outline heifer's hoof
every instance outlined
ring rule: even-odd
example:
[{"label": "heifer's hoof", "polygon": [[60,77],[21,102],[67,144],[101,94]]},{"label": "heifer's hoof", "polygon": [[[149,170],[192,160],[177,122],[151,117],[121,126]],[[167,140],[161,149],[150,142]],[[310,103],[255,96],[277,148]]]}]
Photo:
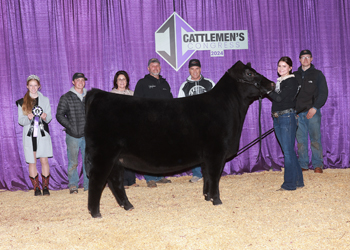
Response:
[{"label": "heifer's hoof", "polygon": [[130,203],[126,205],[125,204],[124,208],[126,211],[130,211],[134,209],[133,205]]},{"label": "heifer's hoof", "polygon": [[89,206],[88,205],[88,210],[92,217],[95,218],[102,218],[101,213],[100,214],[99,209],[94,209]]},{"label": "heifer's hoof", "polygon": [[132,205],[131,208],[128,209],[124,208],[126,211],[132,211],[134,208]]},{"label": "heifer's hoof", "polygon": [[212,201],[213,203],[213,205],[221,205],[222,203],[223,202],[219,199],[214,200]]},{"label": "heifer's hoof", "polygon": [[102,218],[102,217],[101,213],[91,213],[91,216],[94,218]]}]

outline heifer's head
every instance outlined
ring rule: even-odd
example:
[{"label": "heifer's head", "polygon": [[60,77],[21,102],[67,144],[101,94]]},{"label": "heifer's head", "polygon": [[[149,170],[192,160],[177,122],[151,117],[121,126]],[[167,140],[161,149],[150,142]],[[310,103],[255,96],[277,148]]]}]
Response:
[{"label": "heifer's head", "polygon": [[252,68],[250,63],[244,64],[240,61],[238,61],[228,70],[228,74],[238,82],[240,86],[244,91],[244,94],[250,97],[255,97],[263,96],[270,92],[274,90],[275,86],[274,82],[269,80],[257,72]]}]

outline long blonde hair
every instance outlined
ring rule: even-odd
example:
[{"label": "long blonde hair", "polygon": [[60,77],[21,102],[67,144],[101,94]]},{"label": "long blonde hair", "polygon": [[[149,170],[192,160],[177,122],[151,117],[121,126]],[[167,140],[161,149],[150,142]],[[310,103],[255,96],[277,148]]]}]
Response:
[{"label": "long blonde hair", "polygon": [[[22,110],[24,115],[27,115],[31,113],[35,103],[35,99],[31,98],[29,88],[23,99]],[[41,87],[40,81],[39,77],[35,76],[36,75],[32,75],[28,77],[27,82],[27,86],[28,86],[30,81],[35,80],[38,84],[40,90]]]}]

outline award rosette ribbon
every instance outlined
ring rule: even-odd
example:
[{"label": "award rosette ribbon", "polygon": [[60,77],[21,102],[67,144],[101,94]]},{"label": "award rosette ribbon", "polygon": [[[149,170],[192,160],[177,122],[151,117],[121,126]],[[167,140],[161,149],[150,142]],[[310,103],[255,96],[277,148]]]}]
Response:
[{"label": "award rosette ribbon", "polygon": [[41,135],[44,137],[45,135],[44,130],[44,126],[42,120],[40,116],[43,114],[43,108],[37,105],[33,107],[32,112],[34,116],[34,117],[31,122],[31,125],[28,132],[27,136],[29,136],[33,135],[33,137],[37,137],[38,133],[38,129],[40,128]]}]

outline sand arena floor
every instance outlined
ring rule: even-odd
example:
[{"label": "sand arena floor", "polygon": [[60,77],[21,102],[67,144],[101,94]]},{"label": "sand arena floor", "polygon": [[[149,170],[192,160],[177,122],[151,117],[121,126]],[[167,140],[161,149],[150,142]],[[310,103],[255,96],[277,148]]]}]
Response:
[{"label": "sand arena floor", "polygon": [[174,182],[170,184],[160,184],[154,189],[147,188],[144,180],[138,180],[139,187],[126,190],[128,196],[135,209],[131,211],[126,211],[118,206],[108,187],[104,190],[101,202],[102,219],[92,219],[87,209],[88,193],[80,189],[78,194],[70,195],[68,190],[52,191],[50,197],[34,197],[33,191],[0,191],[0,249],[289,249],[318,249],[350,249],[350,169],[326,169],[323,174],[316,174],[312,171],[304,172],[305,187],[294,191],[276,191],[283,182],[283,172],[264,172],[222,177],[220,184],[221,198],[224,204],[214,207],[211,202],[206,202],[202,194],[202,183],[189,183],[190,176],[169,178]]}]

